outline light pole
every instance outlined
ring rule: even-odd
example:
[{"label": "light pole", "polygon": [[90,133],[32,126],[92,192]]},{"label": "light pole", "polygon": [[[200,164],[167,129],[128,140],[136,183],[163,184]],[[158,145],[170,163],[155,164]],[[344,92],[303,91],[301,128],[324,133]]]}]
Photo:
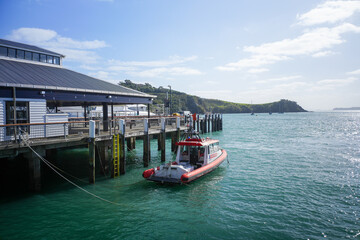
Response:
[{"label": "light pole", "polygon": [[171,87],[169,84],[168,86],[170,89],[170,101],[169,105],[170,115],[172,114],[172,110],[171,112],[172,108],[171,110],[172,104],[172,94]]}]

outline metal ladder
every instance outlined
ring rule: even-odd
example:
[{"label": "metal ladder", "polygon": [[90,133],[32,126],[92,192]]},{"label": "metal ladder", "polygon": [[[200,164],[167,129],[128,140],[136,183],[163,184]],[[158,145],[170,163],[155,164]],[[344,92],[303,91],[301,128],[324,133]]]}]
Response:
[{"label": "metal ladder", "polygon": [[113,137],[113,160],[114,172],[113,176],[115,177],[119,176],[119,172],[120,168],[119,163],[120,154],[119,143],[119,134],[114,134]]}]

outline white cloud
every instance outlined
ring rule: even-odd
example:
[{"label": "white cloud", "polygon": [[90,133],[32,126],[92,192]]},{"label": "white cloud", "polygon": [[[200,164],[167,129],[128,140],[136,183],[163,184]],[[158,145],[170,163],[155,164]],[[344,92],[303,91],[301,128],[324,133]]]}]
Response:
[{"label": "white cloud", "polygon": [[89,75],[99,79],[106,80],[108,80],[110,75],[111,75],[111,73],[104,71],[97,71],[99,72],[91,73]]},{"label": "white cloud", "polygon": [[315,57],[315,58],[328,56],[335,55],[336,53],[332,51],[323,51],[315,53],[311,56],[314,57]]},{"label": "white cloud", "polygon": [[223,66],[216,67],[218,70],[225,71],[234,71],[246,68],[256,68],[282,61],[291,59],[295,56],[304,55],[328,54],[332,51],[327,51],[325,50],[330,49],[337,45],[341,44],[345,42],[341,35],[349,32],[360,33],[360,27],[354,25],[349,23],[344,23],[344,24],[331,28],[317,28],[304,33],[298,37],[293,39],[286,39],[279,41],[267,43],[257,46],[245,46],[243,49],[244,52],[248,52],[252,54],[250,57],[242,59],[237,62],[229,63]]},{"label": "white cloud", "polygon": [[360,69],[355,70],[350,72],[345,73],[347,74],[350,75],[360,75]]},{"label": "white cloud", "polygon": [[174,56],[170,56],[169,59],[165,60],[147,61],[127,61],[109,60],[109,64],[112,66],[131,67],[164,67],[172,65],[179,64],[187,62],[196,60],[198,56],[182,57],[176,55]]},{"label": "white cloud", "polygon": [[84,63],[95,63],[100,58],[95,52],[85,50],[91,50],[105,47],[108,45],[103,41],[98,40],[88,41],[80,41],[65,37],[60,36],[56,31],[51,30],[47,29],[35,28],[20,28],[12,31],[6,38],[10,40],[31,44],[51,50],[65,55],[66,57],[65,61],[76,61]]},{"label": "white cloud", "polygon": [[341,38],[341,34],[349,32],[360,33],[360,27],[354,25],[349,23],[346,23],[339,26],[331,28],[317,28],[311,31],[306,32],[300,36],[296,38],[292,39],[285,39],[280,41],[269,43],[263,44],[259,46],[254,46],[244,47],[244,51],[259,55],[282,56],[288,56],[312,54],[323,50],[324,49],[332,48],[335,45],[342,44],[345,40]]},{"label": "white cloud", "polygon": [[79,62],[85,64],[93,64],[97,63],[100,58],[95,52],[89,51],[72,49],[62,48],[52,48],[51,50],[58,53],[64,54],[66,57],[66,61],[77,62]]},{"label": "white cloud", "polygon": [[20,29],[13,30],[10,35],[7,36],[8,39],[21,42],[34,43],[45,42],[55,38],[58,35],[55,31],[47,29],[33,28],[18,28]]},{"label": "white cloud", "polygon": [[216,67],[217,70],[224,71],[235,71],[240,70],[246,68],[257,68],[264,65],[272,64],[279,61],[288,60],[289,58],[285,56],[264,55],[255,55],[248,58],[242,59],[237,62],[231,63],[229,63],[224,66],[220,66]]},{"label": "white cloud", "polygon": [[291,80],[298,79],[302,77],[301,75],[296,75],[292,76],[288,76],[276,78],[273,78],[267,79],[256,81],[256,83],[261,83],[278,82],[285,82]]},{"label": "white cloud", "polygon": [[311,25],[327,23],[335,23],[346,19],[352,16],[356,12],[360,12],[360,1],[329,1],[319,5],[315,8],[303,14],[297,16],[298,23],[302,25]]},{"label": "white cloud", "polygon": [[337,88],[346,86],[352,83],[358,79],[354,77],[347,77],[349,78],[335,79],[326,79],[318,81],[317,81],[311,89],[311,90],[315,91],[324,90],[332,90],[337,89]]},{"label": "white cloud", "polygon": [[184,75],[200,75],[203,73],[199,71],[200,70],[184,67],[170,67],[168,68],[165,67],[161,68],[155,68],[147,70],[141,71],[126,72],[130,75],[134,76],[150,78],[153,77],[157,77],[167,75],[177,76]]},{"label": "white cloud", "polygon": [[196,75],[200,75],[204,73],[196,69],[190,67],[184,66],[188,63],[194,61],[198,58],[197,56],[183,57],[175,55],[176,56],[171,56],[167,59],[163,60],[145,61],[121,61],[112,59],[107,62],[108,66],[105,68],[109,71],[122,72],[132,76],[148,78],[161,77],[177,76]]},{"label": "white cloud", "polygon": [[265,68],[252,68],[247,71],[250,73],[256,73],[254,74],[259,73],[270,71],[268,70],[270,69]]}]

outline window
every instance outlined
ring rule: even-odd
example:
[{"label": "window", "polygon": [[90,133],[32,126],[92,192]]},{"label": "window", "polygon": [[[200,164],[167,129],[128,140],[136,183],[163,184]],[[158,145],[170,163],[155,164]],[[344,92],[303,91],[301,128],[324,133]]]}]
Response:
[{"label": "window", "polygon": [[32,53],[31,52],[25,51],[25,59],[28,60],[32,60]]},{"label": "window", "polygon": [[15,58],[16,56],[16,50],[11,48],[8,48],[8,56],[11,57]]},{"label": "window", "polygon": [[24,59],[25,53],[23,50],[16,50],[16,58],[19,58]]},{"label": "window", "polygon": [[49,63],[53,64],[53,56],[47,56],[47,63]]},{"label": "window", "polygon": [[5,47],[0,47],[0,56],[7,56],[7,48]]},{"label": "window", "polygon": [[32,55],[32,59],[35,61],[40,61],[40,54],[36,53],[33,53]]},{"label": "window", "polygon": [[46,59],[47,61],[46,56],[47,55],[41,54],[40,54],[40,60],[41,62],[45,62],[46,64]]},{"label": "window", "polygon": [[[29,102],[16,102],[16,123],[19,124],[25,123],[29,123]],[[14,116],[14,106],[13,101],[7,101],[6,104],[6,124],[13,124],[15,123]],[[14,127],[7,127],[6,131],[6,135],[10,136],[14,134]],[[20,126],[21,129],[28,132],[29,134],[30,128],[27,126]]]},{"label": "window", "polygon": [[60,58],[58,57],[54,57],[54,64],[60,65]]}]

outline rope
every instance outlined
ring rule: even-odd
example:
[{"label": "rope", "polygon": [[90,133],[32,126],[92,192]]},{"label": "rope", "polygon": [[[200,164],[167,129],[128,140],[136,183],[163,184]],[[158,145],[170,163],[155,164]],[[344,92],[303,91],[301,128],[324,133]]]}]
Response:
[{"label": "rope", "polygon": [[[90,192],[76,184],[64,176],[55,169],[55,167],[53,167],[51,163],[40,155],[29,145],[28,140],[23,137],[21,133],[20,135],[21,139],[22,139],[30,150],[41,160],[51,169],[61,177],[67,181],[71,184],[88,194],[96,198],[105,202],[119,206],[123,206],[121,204],[105,199],[95,194]],[[22,131],[24,130],[19,130]]]}]

